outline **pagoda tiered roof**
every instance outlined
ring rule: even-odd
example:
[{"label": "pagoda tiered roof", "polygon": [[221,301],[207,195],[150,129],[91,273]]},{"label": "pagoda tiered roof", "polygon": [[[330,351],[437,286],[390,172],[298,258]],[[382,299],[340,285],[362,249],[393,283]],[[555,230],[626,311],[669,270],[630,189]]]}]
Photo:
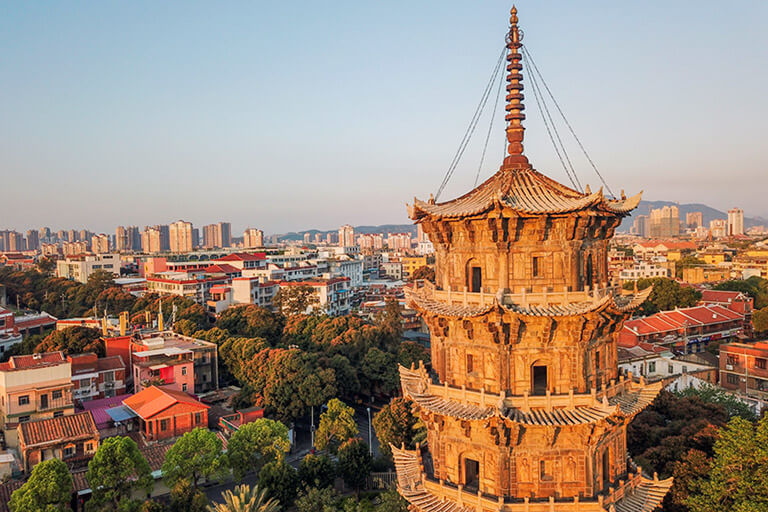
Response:
[{"label": "pagoda tiered roof", "polygon": [[530,167],[531,166],[504,166],[495,174],[479,186],[460,197],[443,203],[437,203],[432,200],[422,201],[415,198],[413,206],[409,206],[409,217],[417,222],[429,217],[436,220],[467,217],[481,214],[498,206],[511,209],[521,215],[561,214],[590,209],[610,215],[625,216],[639,205],[642,193],[638,193],[634,196],[617,200],[605,198],[601,189],[593,193],[584,193],[574,190],[547,177]]},{"label": "pagoda tiered roof", "polygon": [[638,382],[622,378],[620,382],[599,395],[591,393],[580,395],[575,394],[528,397],[513,397],[431,384],[429,376],[423,366],[411,369],[400,366],[399,371],[403,393],[420,407],[433,413],[462,420],[480,421],[494,417],[506,418],[520,424],[536,426],[563,426],[594,423],[613,416],[633,417],[649,405],[661,390],[663,385],[661,381],[648,384],[642,379]]},{"label": "pagoda tiered roof", "polygon": [[651,512],[659,506],[672,485],[673,478],[662,480],[647,478],[638,473],[632,474],[607,496],[599,495],[597,499],[562,499],[532,500],[525,498],[509,501],[500,496],[495,499],[488,496],[469,492],[464,489],[428,480],[423,470],[419,449],[408,450],[390,445],[393,455],[398,481],[398,492],[419,512],[472,512],[476,510],[492,508],[501,512],[569,512],[575,510],[586,512]]},{"label": "pagoda tiered roof", "polygon": [[[553,317],[576,316],[613,307],[618,313],[626,313],[639,307],[650,295],[652,286],[631,295],[620,295],[609,290],[602,295],[591,295],[587,292],[569,292],[570,299],[562,294],[517,295],[509,294],[494,295],[475,293],[455,293],[451,295],[441,290],[436,290],[431,284],[420,288],[404,288],[405,298],[420,310],[449,317],[480,317],[494,310],[513,312],[522,316]],[[514,301],[526,301],[518,304]]]}]

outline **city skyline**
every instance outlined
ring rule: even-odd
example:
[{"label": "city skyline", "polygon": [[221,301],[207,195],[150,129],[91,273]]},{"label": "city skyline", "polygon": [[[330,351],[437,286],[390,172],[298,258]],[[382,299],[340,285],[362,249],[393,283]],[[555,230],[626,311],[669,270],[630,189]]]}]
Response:
[{"label": "city skyline", "polygon": [[[110,234],[117,225],[149,225],[183,219],[202,227],[212,215],[230,220],[236,234],[251,226],[273,234],[312,228],[332,230],[354,218],[358,224],[406,223],[405,203],[436,190],[473,111],[502,43],[509,2],[495,1],[480,5],[451,2],[421,4],[395,3],[396,9],[350,3],[331,11],[319,6],[240,6],[226,10],[198,4],[120,7],[86,3],[70,6],[4,5],[0,54],[6,64],[0,73],[7,92],[1,101],[0,148],[6,183],[0,212],[6,229],[83,226]],[[645,189],[644,199],[705,203],[724,211],[738,205],[749,216],[768,216],[758,196],[744,197],[724,183],[766,184],[766,156],[759,153],[759,123],[766,112],[760,99],[768,74],[753,63],[764,61],[768,45],[760,23],[768,7],[755,1],[726,6],[712,2],[675,4],[652,2],[637,12],[597,3],[552,6],[519,1],[530,36],[525,40],[553,91],[609,185],[617,192],[621,183],[629,195]],[[545,134],[524,70],[527,110],[526,152],[539,170],[565,182],[565,176]],[[487,122],[485,117],[442,199],[449,199],[474,184]],[[500,163],[504,137],[500,105],[480,180],[492,175]],[[596,189],[600,183],[576,149],[569,147],[581,180]],[[715,69],[728,80],[703,80],[701,69]],[[47,209],[33,208],[33,201],[45,201]]]}]

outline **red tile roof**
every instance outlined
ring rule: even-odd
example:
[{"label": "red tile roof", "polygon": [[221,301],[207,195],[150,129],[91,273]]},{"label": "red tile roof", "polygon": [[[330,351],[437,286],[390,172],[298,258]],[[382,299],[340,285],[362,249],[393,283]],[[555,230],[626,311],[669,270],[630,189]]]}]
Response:
[{"label": "red tile roof", "polygon": [[166,413],[163,415],[174,415],[186,412],[193,412],[210,407],[198,401],[188,394],[183,392],[155,386],[151,386],[132,396],[124,400],[123,404],[133,410],[137,415],[146,420],[161,413]]},{"label": "red tile roof", "polygon": [[225,263],[221,263],[223,264],[218,264],[210,265],[203,270],[208,273],[224,273],[228,274],[237,273],[241,273],[240,269]]},{"label": "red tile roof", "polygon": [[9,504],[10,502],[10,498],[13,492],[22,486],[25,482],[21,480],[13,479],[0,484],[0,512],[10,512]]},{"label": "red tile roof", "polygon": [[741,292],[735,291],[709,290],[701,290],[702,297],[700,302],[730,303],[739,300],[749,300],[749,297]]},{"label": "red tile roof", "polygon": [[218,262],[235,261],[258,261],[266,259],[266,253],[233,253],[214,260]]},{"label": "red tile roof", "polygon": [[11,356],[8,362],[0,363],[0,371],[8,371],[47,367],[48,366],[54,366],[68,362],[61,351],[53,352],[38,354]]},{"label": "red tile roof", "polygon": [[60,443],[64,441],[74,441],[86,439],[98,438],[98,432],[92,416],[89,410],[81,413],[22,423],[18,425],[19,444],[28,447],[41,444]]}]

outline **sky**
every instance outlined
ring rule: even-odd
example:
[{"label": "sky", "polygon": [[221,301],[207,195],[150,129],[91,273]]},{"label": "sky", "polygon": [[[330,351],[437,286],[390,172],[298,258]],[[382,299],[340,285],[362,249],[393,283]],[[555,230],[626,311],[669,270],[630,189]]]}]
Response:
[{"label": "sky", "polygon": [[[218,221],[231,221],[234,235],[251,226],[275,233],[315,228],[408,222],[405,204],[437,191],[487,83],[508,30],[509,1],[391,0],[384,2],[336,0],[332,2],[151,2],[0,2],[0,229],[82,228],[113,233],[116,225],[148,225],[186,219],[197,226]],[[740,205],[748,216],[768,216],[768,155],[765,143],[768,79],[768,3],[762,0],[730,2],[653,0],[644,2],[523,0],[517,3],[524,42],[569,121],[611,189],[632,194],[644,189],[644,199],[704,203],[723,210]],[[474,186],[488,127],[491,132],[480,180],[498,170],[504,147],[503,97],[494,111],[492,98],[441,200],[462,194]],[[536,169],[566,184],[567,178],[543,125],[524,68],[526,103],[525,152]],[[562,124],[559,130],[581,182],[597,188],[601,183]]]}]

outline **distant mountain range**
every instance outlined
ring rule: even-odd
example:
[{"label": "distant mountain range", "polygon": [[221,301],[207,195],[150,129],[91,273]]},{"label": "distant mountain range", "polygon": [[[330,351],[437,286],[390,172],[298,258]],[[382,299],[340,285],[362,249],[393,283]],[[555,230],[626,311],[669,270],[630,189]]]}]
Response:
[{"label": "distant mountain range", "polygon": [[[415,224],[387,224],[376,226],[354,226],[355,234],[367,234],[380,233],[385,235],[388,233],[412,233],[415,237],[417,229]],[[309,233],[313,240],[316,233],[324,237],[329,233],[338,233],[338,230],[328,230],[326,231],[314,229],[304,231],[292,232],[279,235],[280,240],[292,240],[299,241],[303,239],[305,233]]]},{"label": "distant mountain range", "polygon": [[[628,232],[634,221],[634,218],[638,215],[648,215],[651,209],[657,209],[666,206],[678,206],[680,219],[685,222],[686,213],[697,212],[702,212],[704,225],[705,227],[709,227],[709,222],[716,219],[727,219],[727,212],[720,211],[707,205],[698,203],[681,204],[670,201],[649,201],[641,200],[638,208],[633,211],[631,216],[624,219],[618,230]],[[744,220],[745,229],[757,225],[764,225],[768,224],[768,220],[760,217],[745,217]]]},{"label": "distant mountain range", "polygon": [[[716,209],[704,204],[697,203],[681,204],[670,201],[649,201],[641,200],[637,209],[633,211],[632,215],[624,219],[618,230],[628,232],[634,221],[636,215],[648,215],[651,209],[657,209],[666,206],[678,206],[681,220],[685,220],[686,214],[690,212],[702,212],[704,225],[708,226],[710,221],[716,219],[727,219],[727,213]],[[355,233],[362,234],[380,233],[385,235],[389,233],[400,233],[407,232],[416,235],[416,224],[386,224],[377,226],[354,226]],[[324,230],[311,229],[306,231],[292,232],[278,235],[281,240],[292,240],[299,241],[303,239],[305,233],[309,233],[312,239],[319,233],[323,237],[329,233],[337,233],[338,230]],[[744,217],[745,229],[757,225],[768,225],[768,220],[760,217]]]}]

